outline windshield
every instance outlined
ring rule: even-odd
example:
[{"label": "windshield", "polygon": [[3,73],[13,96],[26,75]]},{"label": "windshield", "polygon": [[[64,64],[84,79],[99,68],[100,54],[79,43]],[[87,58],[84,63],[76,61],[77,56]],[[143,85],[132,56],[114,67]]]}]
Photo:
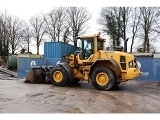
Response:
[{"label": "windshield", "polygon": [[81,39],[78,39],[77,41],[77,45],[80,49],[79,50],[80,53],[79,53],[81,57],[81,59],[87,59],[92,53],[93,55],[93,38],[85,38]]}]

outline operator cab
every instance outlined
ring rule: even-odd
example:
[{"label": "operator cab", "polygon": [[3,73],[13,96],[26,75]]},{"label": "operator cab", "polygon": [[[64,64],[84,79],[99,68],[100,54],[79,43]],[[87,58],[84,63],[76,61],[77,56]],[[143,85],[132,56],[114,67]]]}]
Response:
[{"label": "operator cab", "polygon": [[77,45],[79,48],[79,53],[78,53],[80,57],[81,60],[85,60],[89,58],[92,54],[96,54],[99,50],[104,50],[103,44],[104,44],[103,38],[102,40],[99,36],[91,36],[89,37],[85,37],[87,38],[81,37],[80,36],[77,40]]}]

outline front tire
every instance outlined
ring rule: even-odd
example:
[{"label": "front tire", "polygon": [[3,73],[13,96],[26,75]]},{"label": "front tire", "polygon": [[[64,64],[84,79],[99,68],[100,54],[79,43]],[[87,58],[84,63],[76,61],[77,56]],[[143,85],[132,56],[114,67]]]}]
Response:
[{"label": "front tire", "polygon": [[57,66],[53,68],[52,67],[50,75],[51,81],[54,86],[60,86],[60,87],[64,86],[68,84],[68,75],[66,71],[63,67],[59,66]]},{"label": "front tire", "polygon": [[116,82],[114,75],[111,69],[107,67],[103,66],[101,66],[97,68],[92,72],[91,79],[92,84],[96,89],[101,90],[109,90],[113,88]]},{"label": "front tire", "polygon": [[78,83],[81,79],[75,78],[74,81],[74,83]]}]

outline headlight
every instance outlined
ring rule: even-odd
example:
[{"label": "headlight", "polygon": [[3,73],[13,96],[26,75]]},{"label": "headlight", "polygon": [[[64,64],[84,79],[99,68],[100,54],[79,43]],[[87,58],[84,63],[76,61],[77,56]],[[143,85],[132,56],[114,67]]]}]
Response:
[{"label": "headlight", "polygon": [[133,61],[130,61],[129,64],[129,68],[133,68],[134,64],[133,66]]}]

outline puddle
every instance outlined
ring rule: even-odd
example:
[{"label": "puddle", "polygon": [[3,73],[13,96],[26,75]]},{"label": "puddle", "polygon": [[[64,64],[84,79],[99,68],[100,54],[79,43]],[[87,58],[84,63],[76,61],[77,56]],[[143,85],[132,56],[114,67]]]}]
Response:
[{"label": "puddle", "polygon": [[52,95],[43,96],[45,97],[43,98],[47,98],[55,96],[53,93]]},{"label": "puddle", "polygon": [[29,96],[31,97],[36,97],[42,95],[44,93],[39,93],[35,94]]}]

